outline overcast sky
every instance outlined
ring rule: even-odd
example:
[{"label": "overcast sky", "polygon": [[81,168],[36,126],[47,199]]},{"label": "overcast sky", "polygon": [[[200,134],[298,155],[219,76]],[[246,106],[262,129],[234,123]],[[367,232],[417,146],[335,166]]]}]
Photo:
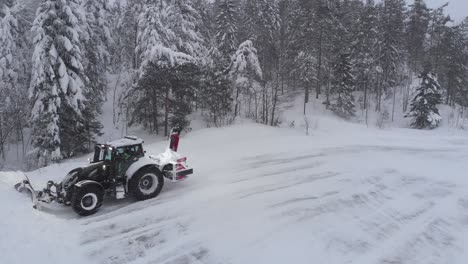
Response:
[{"label": "overcast sky", "polygon": [[[468,0],[426,0],[425,2],[427,3],[428,7],[433,8],[439,7],[444,4],[448,2],[450,6],[446,7],[446,12],[450,14],[452,18],[453,19],[457,22],[459,22],[468,16]],[[415,2],[412,0],[407,0],[407,2],[411,3]]]}]

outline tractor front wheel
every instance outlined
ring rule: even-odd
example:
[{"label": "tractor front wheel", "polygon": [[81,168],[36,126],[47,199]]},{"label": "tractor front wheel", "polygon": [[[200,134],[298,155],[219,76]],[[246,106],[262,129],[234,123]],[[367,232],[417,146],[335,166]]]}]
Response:
[{"label": "tractor front wheel", "polygon": [[80,187],[75,187],[73,192],[71,201],[71,205],[74,211],[78,214],[82,216],[88,216],[96,213],[102,204],[104,193],[102,189],[96,184],[91,184]]}]

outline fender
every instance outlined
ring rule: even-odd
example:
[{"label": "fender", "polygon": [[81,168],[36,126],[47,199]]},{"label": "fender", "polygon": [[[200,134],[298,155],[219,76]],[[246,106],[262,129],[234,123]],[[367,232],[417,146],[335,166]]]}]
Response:
[{"label": "fender", "polygon": [[139,170],[144,167],[150,166],[154,166],[155,167],[159,170],[159,164],[157,163],[153,160],[145,156],[145,157],[140,158],[137,162],[133,163],[127,170],[125,174],[126,178],[127,178],[127,182],[129,182],[135,173]]},{"label": "fender", "polygon": [[99,188],[103,191],[104,191],[104,187],[99,183],[95,181],[89,180],[85,180],[81,181],[73,185],[79,188],[90,185],[94,184],[98,186],[99,186]]}]

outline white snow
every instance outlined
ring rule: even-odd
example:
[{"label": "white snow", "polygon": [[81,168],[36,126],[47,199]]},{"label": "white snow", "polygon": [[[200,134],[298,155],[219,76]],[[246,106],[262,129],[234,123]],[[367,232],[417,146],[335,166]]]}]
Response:
[{"label": "white snow", "polygon": [[106,143],[114,147],[118,147],[134,145],[141,144],[144,142],[142,139],[136,138],[129,138],[125,137],[123,138],[117,139],[113,141]]},{"label": "white snow", "polygon": [[[44,212],[31,209],[27,196],[15,192],[12,185],[22,177],[20,172],[0,172],[0,248],[3,263],[221,263],[241,264],[250,263],[360,263],[443,263],[458,264],[467,263],[468,213],[467,173],[468,141],[466,132],[440,129],[433,131],[398,129],[379,130],[322,117],[307,138],[302,129],[272,128],[246,122],[227,128],[203,129],[192,132],[181,139],[180,152],[194,168],[195,174],[185,181],[174,184],[166,182],[162,193],[155,199],[142,202],[106,200],[100,212],[91,217],[79,218],[69,208],[53,205]],[[86,163],[84,158],[50,166],[28,174],[35,186],[43,186],[48,179],[61,179],[69,170]],[[166,142],[145,145],[148,154],[156,154],[164,150]]]}]

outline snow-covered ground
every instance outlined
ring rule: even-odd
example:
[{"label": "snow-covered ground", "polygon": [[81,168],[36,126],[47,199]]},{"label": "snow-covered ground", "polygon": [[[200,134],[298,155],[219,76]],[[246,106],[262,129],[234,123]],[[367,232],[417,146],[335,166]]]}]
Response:
[{"label": "snow-covered ground", "polygon": [[[301,129],[273,128],[247,123],[225,128],[196,130],[182,138],[180,152],[187,155],[196,173],[186,181],[175,184],[167,182],[161,194],[155,199],[142,202],[107,200],[99,213],[88,218],[79,218],[67,207],[54,206],[45,211],[32,210],[29,198],[14,191],[12,185],[22,177],[20,172],[0,172],[0,241],[1,263],[171,263],[175,264],[196,263],[296,263],[438,263],[468,263],[468,157],[468,138],[464,132],[447,130],[423,131],[404,129],[381,130],[337,121],[331,118],[323,118],[308,138]],[[42,186],[49,179],[60,179],[71,169],[86,162],[84,158],[48,167],[28,174],[35,185]],[[146,145],[147,153],[158,153],[164,149],[164,142]]]}]

